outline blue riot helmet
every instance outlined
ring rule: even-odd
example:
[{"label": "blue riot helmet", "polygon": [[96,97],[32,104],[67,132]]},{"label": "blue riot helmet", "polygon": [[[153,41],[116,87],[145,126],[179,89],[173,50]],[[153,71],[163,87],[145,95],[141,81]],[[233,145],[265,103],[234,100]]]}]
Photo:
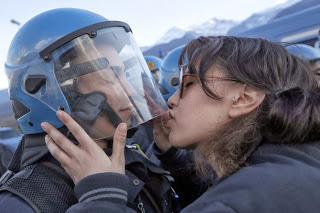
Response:
[{"label": "blue riot helmet", "polygon": [[289,51],[288,52],[304,60],[309,61],[312,70],[315,74],[320,86],[320,49],[318,48],[312,47],[308,45],[302,44],[293,44],[288,46],[285,48]]},{"label": "blue riot helmet", "polygon": [[302,44],[293,44],[288,46],[285,48],[289,51],[288,52],[298,57],[308,61],[312,63],[317,61],[320,60],[320,49],[312,47],[308,45]]},{"label": "blue riot helmet", "polygon": [[170,98],[169,97],[173,95],[178,88],[179,86],[179,74],[180,74],[178,65],[178,61],[181,53],[184,47],[184,45],[179,47],[178,47],[170,51],[164,59],[163,59],[160,71],[160,81],[159,79],[160,90],[162,94],[166,101]]},{"label": "blue riot helmet", "polygon": [[[117,21],[110,21],[99,15],[85,10],[69,8],[51,10],[35,16],[22,27],[15,36],[10,46],[5,65],[6,73],[9,79],[9,92],[18,125],[24,134],[35,134],[42,133],[41,122],[47,121],[57,128],[64,126],[56,117],[56,111],[60,109],[68,113],[95,139],[100,139],[112,137],[116,126],[121,122],[127,122],[129,130],[159,115],[161,109],[166,110],[166,104],[152,78],[142,54],[135,42],[128,24]],[[146,96],[143,86],[146,80],[148,85],[153,85],[149,89],[154,91],[155,95],[151,98]]]},{"label": "blue riot helmet", "polygon": [[155,56],[146,56],[144,57],[146,61],[150,71],[152,74],[156,82],[159,83],[160,68],[161,66],[162,60],[159,58]]}]

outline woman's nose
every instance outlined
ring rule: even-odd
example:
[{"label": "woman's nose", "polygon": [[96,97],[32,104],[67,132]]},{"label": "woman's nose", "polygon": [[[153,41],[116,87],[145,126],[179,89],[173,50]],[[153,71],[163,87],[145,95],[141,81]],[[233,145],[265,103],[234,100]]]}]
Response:
[{"label": "woman's nose", "polygon": [[179,90],[178,90],[171,96],[170,97],[167,102],[169,108],[172,109],[174,107],[178,106],[180,99],[179,94]]}]

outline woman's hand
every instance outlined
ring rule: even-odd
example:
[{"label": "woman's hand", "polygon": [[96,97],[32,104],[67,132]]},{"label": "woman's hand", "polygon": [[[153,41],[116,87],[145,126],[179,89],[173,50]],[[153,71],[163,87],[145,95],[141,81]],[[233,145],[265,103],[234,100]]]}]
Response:
[{"label": "woman's hand", "polygon": [[48,148],[53,157],[58,161],[76,185],[82,178],[99,173],[110,172],[124,174],[125,172],[125,166],[124,149],[126,141],[127,128],[126,123],[120,123],[115,132],[113,140],[113,149],[112,156],[108,157],[105,153],[87,133],[66,113],[58,110],[57,115],[60,121],[65,125],[78,141],[79,145],[76,145],[72,142],[58,130],[51,125],[45,122],[41,124],[42,127],[47,134],[45,140]]},{"label": "woman's hand", "polygon": [[154,140],[158,148],[163,152],[164,152],[168,151],[171,147],[171,145],[169,141],[169,131],[166,125],[167,122],[170,118],[168,110],[167,112],[164,112],[161,116],[154,119],[153,124],[153,132]]}]

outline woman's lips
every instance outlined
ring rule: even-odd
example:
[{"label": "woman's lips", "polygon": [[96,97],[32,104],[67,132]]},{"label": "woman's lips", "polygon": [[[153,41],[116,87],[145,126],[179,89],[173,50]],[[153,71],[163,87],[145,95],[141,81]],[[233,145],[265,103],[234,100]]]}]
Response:
[{"label": "woman's lips", "polygon": [[169,111],[169,119],[174,119],[174,116],[172,111]]},{"label": "woman's lips", "polygon": [[172,128],[172,124],[174,121],[174,116],[172,111],[171,110],[169,111],[168,112],[166,116],[166,119],[164,123],[166,127],[170,129]]}]

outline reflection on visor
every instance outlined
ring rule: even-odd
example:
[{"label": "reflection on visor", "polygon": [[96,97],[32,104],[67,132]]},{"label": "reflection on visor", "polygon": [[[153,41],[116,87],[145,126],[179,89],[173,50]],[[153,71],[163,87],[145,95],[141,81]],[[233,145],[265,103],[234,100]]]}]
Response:
[{"label": "reflection on visor", "polygon": [[100,58],[86,62],[78,64],[71,64],[70,67],[66,68],[56,71],[56,76],[58,81],[61,82],[65,82],[66,80],[73,79],[80,76],[95,72],[101,70],[109,68],[109,67],[113,69],[116,73],[122,69],[118,66],[110,66],[109,61],[105,58]]},{"label": "reflection on visor", "polygon": [[128,59],[123,62],[125,67],[128,68],[135,66],[137,63],[138,65],[138,61],[135,57],[131,57],[133,58]]},{"label": "reflection on visor", "polygon": [[[58,81],[60,82],[64,82],[71,79],[84,75],[95,72],[101,70],[106,69],[110,67],[116,74],[120,71],[121,71],[121,67],[119,66],[110,66],[110,65],[109,61],[105,58],[100,58],[86,62],[78,64],[74,64],[70,65],[70,67],[59,70],[57,70],[56,75]],[[127,69],[127,67],[131,67],[137,64],[138,62],[136,58],[132,58],[125,61],[124,60],[124,65]]]}]

